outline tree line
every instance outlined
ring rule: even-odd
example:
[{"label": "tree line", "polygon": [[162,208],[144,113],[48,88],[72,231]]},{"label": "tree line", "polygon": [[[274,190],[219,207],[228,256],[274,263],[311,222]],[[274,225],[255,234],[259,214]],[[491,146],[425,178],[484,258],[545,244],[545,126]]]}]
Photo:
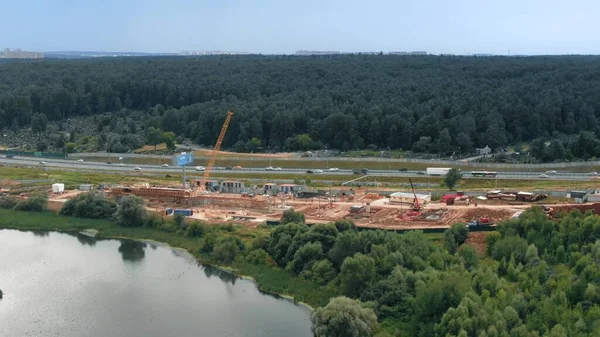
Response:
[{"label": "tree line", "polygon": [[[207,145],[213,144],[228,110],[236,112],[223,146],[239,151],[333,149],[350,150],[370,147],[398,149],[445,154],[456,152],[467,153],[486,145],[498,149],[514,143],[544,139],[567,138],[585,131],[598,143],[598,115],[600,111],[600,56],[485,57],[353,55],[301,57],[300,56],[210,56],[194,58],[164,57],[68,60],[14,61],[0,63],[0,128],[16,130],[37,123],[44,118],[49,121],[121,112],[123,117],[119,132],[145,134],[144,129],[152,127]],[[589,146],[562,154],[560,146],[553,146],[551,158],[595,156],[599,153],[595,147]]]}]

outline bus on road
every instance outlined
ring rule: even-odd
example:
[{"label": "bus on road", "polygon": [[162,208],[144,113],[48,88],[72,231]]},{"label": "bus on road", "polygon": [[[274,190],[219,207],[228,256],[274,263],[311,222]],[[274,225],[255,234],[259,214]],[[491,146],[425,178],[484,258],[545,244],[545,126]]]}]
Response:
[{"label": "bus on road", "polygon": [[495,177],[497,176],[497,172],[491,171],[472,171],[471,174],[474,177]]}]

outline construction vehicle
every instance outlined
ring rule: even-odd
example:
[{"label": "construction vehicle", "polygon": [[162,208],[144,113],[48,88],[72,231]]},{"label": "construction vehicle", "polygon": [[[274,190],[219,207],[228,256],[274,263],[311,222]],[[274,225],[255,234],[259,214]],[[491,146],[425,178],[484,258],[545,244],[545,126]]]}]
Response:
[{"label": "construction vehicle", "polygon": [[419,212],[421,210],[421,206],[416,195],[413,183],[412,184],[412,179],[409,178],[409,180],[414,197],[414,201],[410,209],[411,211],[415,211]]},{"label": "construction vehicle", "polygon": [[216,143],[211,153],[209,161],[205,168],[201,183],[199,187],[201,192],[206,192],[206,184],[209,178],[213,167],[216,160],[216,157],[220,148],[229,125],[233,112],[229,111],[228,112],[224,122]]}]

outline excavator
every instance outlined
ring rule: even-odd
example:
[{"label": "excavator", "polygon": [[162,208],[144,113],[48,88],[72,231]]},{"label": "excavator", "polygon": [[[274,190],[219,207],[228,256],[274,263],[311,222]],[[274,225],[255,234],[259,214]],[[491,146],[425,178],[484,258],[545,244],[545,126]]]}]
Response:
[{"label": "excavator", "polygon": [[233,116],[233,112],[229,111],[228,112],[224,122],[216,143],[211,153],[209,161],[206,167],[199,187],[200,191],[204,193],[208,193],[207,188],[207,184],[213,167],[216,160],[216,157],[220,149],[227,130],[232,116]]},{"label": "excavator", "polygon": [[410,209],[411,211],[420,212],[421,210],[421,206],[416,195],[413,183],[412,184],[412,179],[409,178],[409,179],[411,186],[412,191],[414,196],[414,200],[413,204]]}]

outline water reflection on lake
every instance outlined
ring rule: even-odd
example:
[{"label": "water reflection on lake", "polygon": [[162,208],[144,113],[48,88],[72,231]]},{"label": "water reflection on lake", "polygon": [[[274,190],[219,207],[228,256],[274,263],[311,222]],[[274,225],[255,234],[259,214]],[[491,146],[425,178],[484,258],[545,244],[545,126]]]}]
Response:
[{"label": "water reflection on lake", "polygon": [[99,240],[82,235],[51,232],[23,232],[12,230],[0,230],[0,287],[4,292],[4,298],[0,302],[0,336],[226,336],[271,337],[286,336],[310,337],[309,310],[285,300],[260,293],[254,283],[215,268],[199,266],[194,259],[182,257],[180,253],[152,244],[126,240]]}]

